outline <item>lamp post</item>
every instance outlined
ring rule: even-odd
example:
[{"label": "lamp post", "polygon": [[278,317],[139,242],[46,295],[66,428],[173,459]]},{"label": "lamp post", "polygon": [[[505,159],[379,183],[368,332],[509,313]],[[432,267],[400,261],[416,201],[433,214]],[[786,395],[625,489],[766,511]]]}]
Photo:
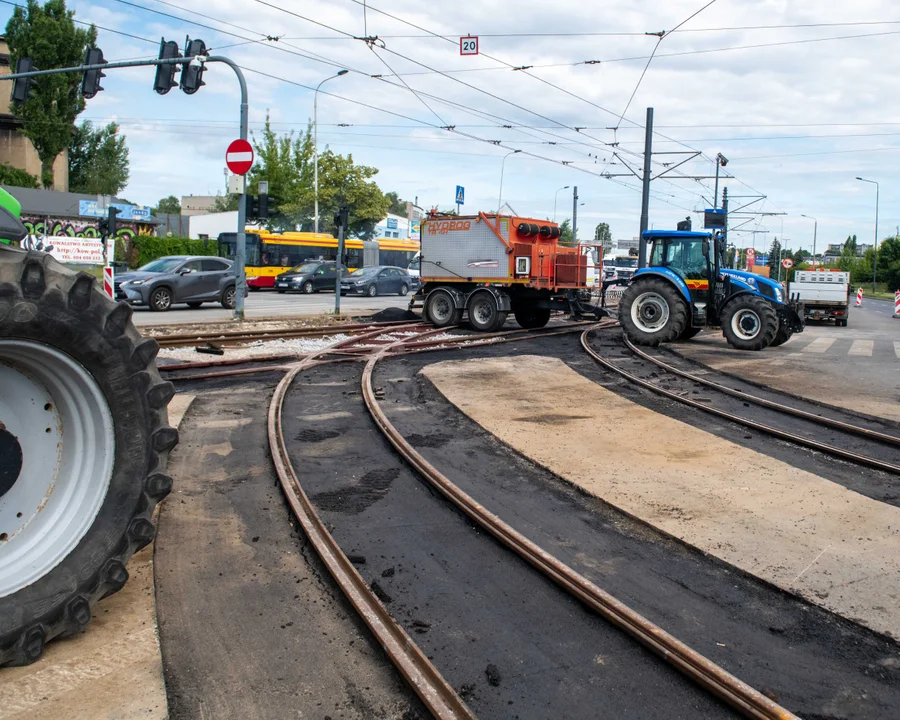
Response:
[{"label": "lamp post", "polygon": [[515,154],[521,151],[517,149],[518,150],[513,150],[505,155],[502,161],[501,165],[500,188],[498,202],[498,208],[497,213],[499,217],[500,209],[502,206],[502,192],[503,180],[505,165],[505,161],[510,155]]},{"label": "lamp post", "polygon": [[719,152],[715,158],[716,164],[715,190],[714,193],[714,209],[718,209],[718,197],[719,175],[720,167],[725,167],[729,161]]},{"label": "lamp post", "polygon": [[314,232],[318,233],[319,212],[318,211],[318,154],[317,131],[317,97],[320,86],[328,81],[347,74],[349,70],[343,69],[332,76],[325,79],[318,84],[314,93]]},{"label": "lamp post", "polygon": [[812,259],[814,268],[816,264],[816,250],[817,228],[817,219],[811,216],[810,216],[801,213],[801,217],[814,220],[814,231],[813,248]]},{"label": "lamp post", "polygon": [[554,198],[554,215],[553,220],[555,224],[557,217],[557,206],[558,194],[561,190],[569,188],[571,186],[564,186],[556,191]]},{"label": "lamp post", "polygon": [[873,268],[873,296],[876,290],[877,269],[878,231],[879,199],[880,187],[878,182],[870,180],[857,176],[856,179],[858,180],[876,185],[876,200],[875,223],[875,236],[874,245]]}]

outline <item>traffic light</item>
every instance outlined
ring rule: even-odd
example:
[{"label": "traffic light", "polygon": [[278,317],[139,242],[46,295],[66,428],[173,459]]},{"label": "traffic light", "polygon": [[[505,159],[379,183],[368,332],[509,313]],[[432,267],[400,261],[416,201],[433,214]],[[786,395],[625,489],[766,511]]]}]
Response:
[{"label": "traffic light", "polygon": [[[34,93],[33,86],[34,78],[21,78],[14,80],[11,99],[14,104],[21,106],[24,102],[32,97]],[[15,72],[20,73],[33,72],[39,70],[34,66],[31,58],[20,58],[17,60]]]},{"label": "traffic light", "polygon": [[[94,69],[84,71],[82,86],[82,96],[86,99],[90,99],[103,89],[100,85],[100,79],[106,75],[99,69]],[[106,64],[102,50],[98,48],[89,48],[86,53],[84,63],[86,65],[95,65]]]},{"label": "traffic light", "polygon": [[267,194],[261,194],[257,197],[247,194],[245,209],[247,219],[252,219],[265,220],[269,218],[270,207],[274,209],[275,199]]},{"label": "traffic light", "polygon": [[348,224],[349,216],[349,210],[346,208],[342,208],[339,212],[335,213],[333,217],[336,228],[343,228],[346,230]]},{"label": "traffic light", "polygon": [[[170,89],[180,84],[173,79],[178,68],[176,64],[158,65],[154,85],[154,90],[161,95],[168,93]],[[176,41],[166,41],[163,37],[161,41],[159,55],[159,60],[179,58],[182,57],[180,50]]]},{"label": "traffic light", "polygon": [[113,206],[109,206],[107,218],[103,218],[98,221],[98,229],[103,239],[105,239],[110,236],[115,236],[116,232],[116,217],[121,211]]},{"label": "traffic light", "polygon": [[[202,80],[204,69],[203,63],[197,63],[191,62],[183,65],[181,76],[180,87],[187,94],[194,94],[199,88],[205,84]],[[193,40],[187,38],[185,46],[184,57],[192,57],[203,56],[207,55],[205,41],[197,39]]]}]

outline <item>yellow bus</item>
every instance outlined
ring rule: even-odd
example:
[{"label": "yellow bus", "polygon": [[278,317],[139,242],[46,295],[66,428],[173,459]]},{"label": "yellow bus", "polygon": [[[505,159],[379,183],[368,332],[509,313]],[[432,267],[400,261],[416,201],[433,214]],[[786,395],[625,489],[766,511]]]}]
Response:
[{"label": "yellow bus", "polygon": [[[265,230],[253,229],[246,231],[246,272],[247,284],[250,289],[273,288],[276,276],[308,261],[317,260],[335,260],[337,253],[337,239],[330,234],[299,232],[271,233]],[[374,241],[365,241],[347,237],[344,242],[344,252],[343,265],[351,271],[364,266],[381,265],[391,265],[406,268],[419,250],[419,242],[414,240],[382,238]],[[219,256],[234,260],[236,255],[236,233],[221,233],[218,238]]]}]

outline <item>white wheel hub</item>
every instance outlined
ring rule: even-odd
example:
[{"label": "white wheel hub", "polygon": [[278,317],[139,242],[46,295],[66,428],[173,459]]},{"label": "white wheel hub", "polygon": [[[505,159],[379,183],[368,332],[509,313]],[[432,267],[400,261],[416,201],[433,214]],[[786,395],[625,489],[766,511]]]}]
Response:
[{"label": "white wheel hub", "polygon": [[636,327],[646,333],[655,333],[661,330],[667,325],[670,315],[668,302],[660,294],[653,292],[644,292],[637,297],[632,304],[631,313],[632,320]]},{"label": "white wheel hub", "polygon": [[0,465],[6,472],[0,472],[0,598],[13,593],[45,576],[75,548],[92,525],[104,501],[111,480],[115,456],[115,442],[112,417],[104,395],[92,376],[69,356],[49,346],[25,340],[0,340]]},{"label": "white wheel hub", "polygon": [[755,311],[745,308],[740,309],[732,315],[731,326],[732,330],[736,336],[743,340],[753,340],[758,336],[762,328],[762,323],[760,317]]}]

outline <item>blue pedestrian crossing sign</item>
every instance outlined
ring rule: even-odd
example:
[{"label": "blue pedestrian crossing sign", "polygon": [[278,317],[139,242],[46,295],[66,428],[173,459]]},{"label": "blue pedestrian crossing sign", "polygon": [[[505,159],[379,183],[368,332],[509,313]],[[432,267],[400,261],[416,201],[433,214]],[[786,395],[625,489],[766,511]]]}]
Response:
[{"label": "blue pedestrian crossing sign", "polygon": [[460,205],[464,204],[464,186],[456,186],[456,201],[455,199],[456,204]]}]

